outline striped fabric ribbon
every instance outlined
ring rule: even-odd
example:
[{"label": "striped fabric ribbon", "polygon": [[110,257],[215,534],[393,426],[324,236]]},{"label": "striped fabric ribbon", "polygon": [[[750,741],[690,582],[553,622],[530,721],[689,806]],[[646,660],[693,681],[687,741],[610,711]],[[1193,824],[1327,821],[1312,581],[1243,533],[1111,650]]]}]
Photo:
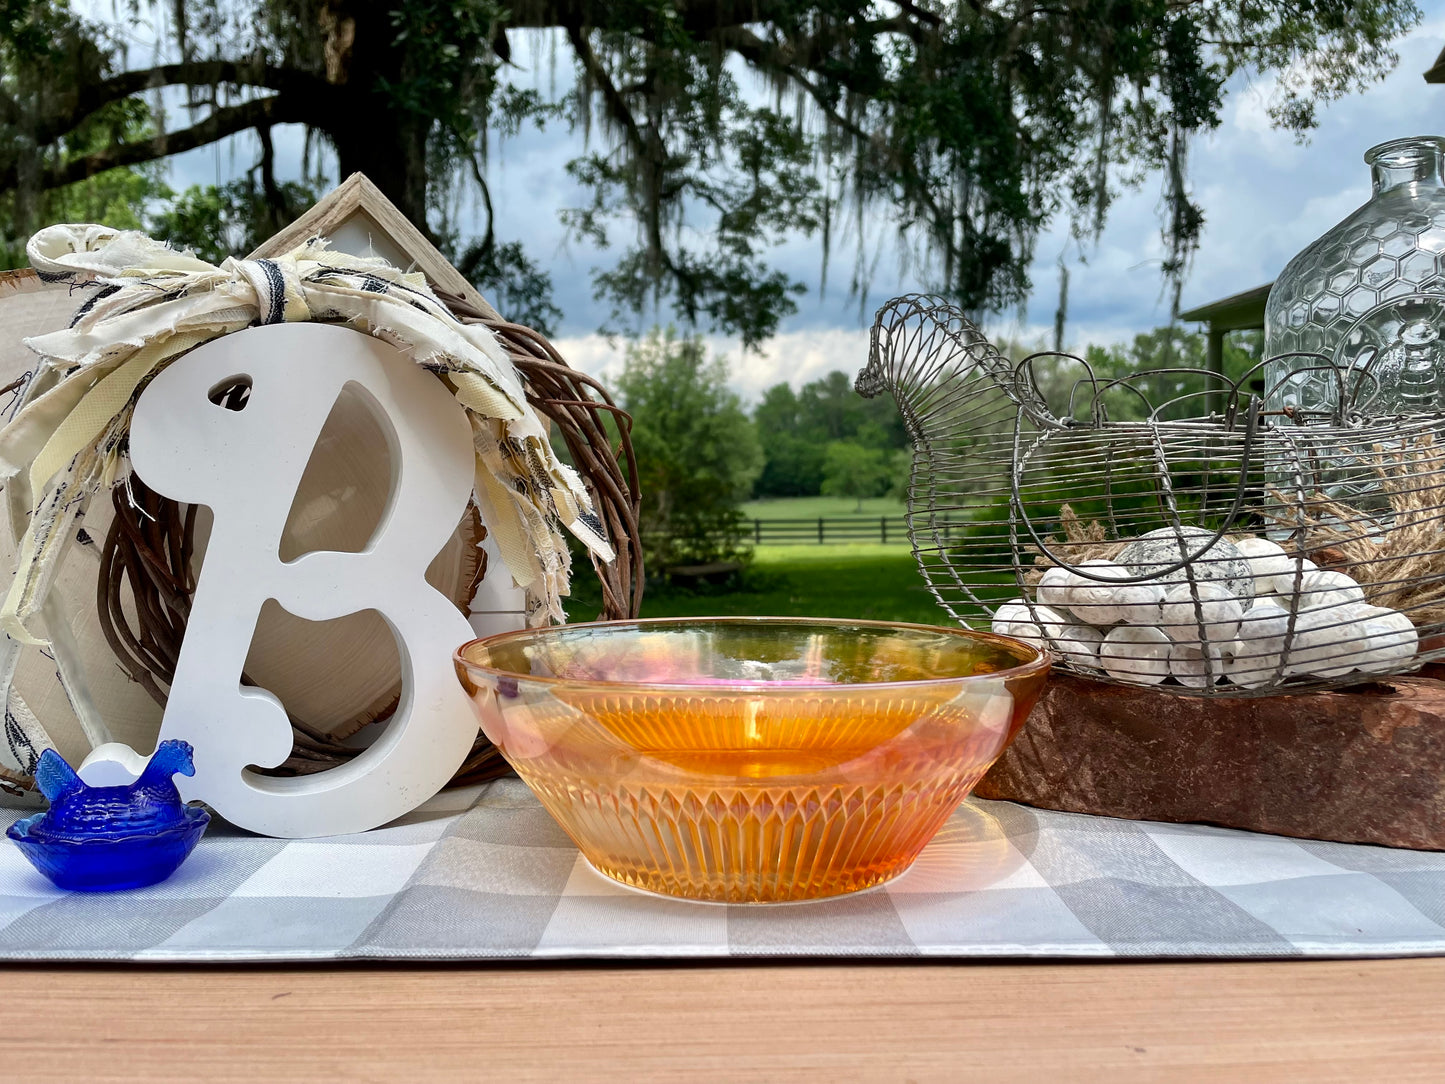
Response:
[{"label": "striped fabric ribbon", "polygon": [[528,592],[531,623],[564,620],[561,600],[569,591],[570,560],[561,529],[569,530],[602,562],[615,557],[579,476],[555,457],[542,421],[528,408],[520,376],[490,329],[461,323],[433,294],[421,274],[402,272],[385,261],[329,251],[324,240],[316,237],[277,259],[228,259],[218,267],[136,232],[91,225],[56,225],[33,236],[26,249],[31,264],[44,278],[93,286],[67,329],[25,340],[40,358],[16,418],[0,432],[0,480],[20,554],[16,574],[0,612],[0,628],[17,642],[47,644],[36,624],[76,514],[94,493],[124,483],[130,474],[126,437],[136,398],[152,375],[198,344],[251,326],[292,321],[322,321],[344,324],[389,342],[443,380],[470,417],[476,451],[475,501],[513,579]]}]

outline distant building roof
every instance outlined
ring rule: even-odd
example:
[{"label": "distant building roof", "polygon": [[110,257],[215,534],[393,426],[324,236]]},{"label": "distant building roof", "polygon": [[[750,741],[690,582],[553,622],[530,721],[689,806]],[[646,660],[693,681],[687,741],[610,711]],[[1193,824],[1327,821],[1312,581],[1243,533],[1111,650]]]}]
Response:
[{"label": "distant building roof", "polygon": [[1435,83],[1433,84],[1445,83],[1445,50],[1442,50],[1432,67],[1424,73],[1424,80],[1428,83]]},{"label": "distant building roof", "polygon": [[1184,321],[1208,323],[1212,331],[1231,331],[1263,328],[1265,305],[1273,283],[1266,284],[1180,313],[1179,318]]}]

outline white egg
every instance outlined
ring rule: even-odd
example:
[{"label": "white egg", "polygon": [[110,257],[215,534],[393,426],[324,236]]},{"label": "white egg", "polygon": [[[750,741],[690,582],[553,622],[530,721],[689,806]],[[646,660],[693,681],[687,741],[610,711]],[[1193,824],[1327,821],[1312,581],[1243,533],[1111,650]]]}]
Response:
[{"label": "white egg", "polygon": [[1417,655],[1419,638],[1417,630],[1406,614],[1384,607],[1366,607],[1361,610],[1361,622],[1367,646],[1367,656],[1358,668],[1367,673],[1382,673],[1396,670]]},{"label": "white egg", "polygon": [[1062,608],[1066,606],[1066,591],[1075,581],[1074,574],[1066,568],[1054,566],[1045,571],[1037,586],[1035,594],[1038,602],[1050,607]]},{"label": "white egg", "polygon": [[1288,559],[1288,568],[1274,575],[1272,581],[1272,593],[1280,597],[1289,608],[1293,608],[1293,602],[1297,593],[1297,581],[1318,570],[1318,566],[1307,558],[1297,557]]},{"label": "white egg", "polygon": [[1267,539],[1251,537],[1233,541],[1234,545],[1244,558],[1254,579],[1256,596],[1273,593],[1277,576],[1293,572],[1294,562],[1278,544]]},{"label": "white egg", "polygon": [[1048,634],[1073,623],[1066,615],[1049,606],[1029,603],[1022,599],[1015,599],[999,607],[994,616],[991,627],[994,633],[1022,638],[1028,637],[1012,630],[1019,626],[1027,626],[1037,629],[1041,627]]},{"label": "white egg", "polygon": [[1246,688],[1264,687],[1282,680],[1284,675],[1279,669],[1280,655],[1292,620],[1290,612],[1270,599],[1258,600],[1243,616],[1235,642],[1221,645],[1227,680]]},{"label": "white egg", "polygon": [[1240,639],[1229,645],[1225,645],[1223,651],[1225,676],[1231,683],[1247,688],[1261,688],[1283,680],[1284,674],[1280,667],[1281,656],[1273,641],[1262,639]]},{"label": "white egg", "polygon": [[1257,642],[1259,648],[1269,647],[1277,653],[1287,634],[1291,616],[1288,610],[1270,599],[1258,601],[1242,615],[1236,639],[1242,642]]},{"label": "white egg", "polygon": [[1110,560],[1096,559],[1082,562],[1062,591],[1064,606],[1079,620],[1098,626],[1108,626],[1122,622],[1137,624],[1158,624],[1164,592],[1162,585],[1150,582],[1132,583],[1108,583],[1090,579],[1084,573],[1114,581],[1128,580],[1134,575],[1128,570]]},{"label": "white egg", "polygon": [[1306,610],[1365,605],[1366,601],[1363,590],[1353,578],[1344,573],[1333,571],[1314,571],[1305,573],[1300,577],[1298,593],[1295,597],[1295,610]]},{"label": "white egg", "polygon": [[1176,642],[1197,642],[1203,640],[1218,643],[1226,643],[1236,638],[1243,613],[1242,604],[1219,583],[1203,582],[1192,585],[1185,583],[1172,586],[1165,596],[1160,627]]},{"label": "white egg", "polygon": [[1064,661],[1074,666],[1097,671],[1100,667],[1099,653],[1104,635],[1097,629],[1084,625],[1074,624],[1066,627],[1050,636],[1050,646]]},{"label": "white egg", "polygon": [[1286,644],[1286,661],[1289,674],[1330,678],[1339,677],[1349,673],[1369,657],[1369,647],[1364,641],[1364,630],[1353,606],[1305,609],[1296,614],[1294,632]]},{"label": "white egg", "polygon": [[1009,626],[1017,622],[1031,622],[1032,620],[1028,605],[1023,598],[1015,598],[998,606],[993,613],[991,620],[991,631],[1000,635],[1009,635]]},{"label": "white egg", "polygon": [[1223,678],[1225,670],[1220,650],[1215,644],[1204,642],[1185,643],[1175,642],[1171,645],[1169,660],[1169,673],[1183,685],[1196,688],[1205,688]]},{"label": "white egg", "polygon": [[1170,639],[1158,627],[1135,625],[1120,625],[1109,631],[1100,648],[1099,661],[1105,672],[1116,679],[1143,684],[1160,684],[1169,674]]},{"label": "white egg", "polygon": [[1042,628],[1037,624],[1026,622],[1012,622],[1008,635],[1053,652],[1061,662],[1080,668],[1095,670],[1099,669],[1099,648],[1103,637],[1099,631],[1090,627],[1076,624],[1049,624]]},{"label": "white egg", "polygon": [[1038,625],[1023,621],[1015,621],[1009,623],[1004,631],[998,628],[993,629],[996,633],[1028,642],[1046,650],[1047,646],[1047,638]]}]

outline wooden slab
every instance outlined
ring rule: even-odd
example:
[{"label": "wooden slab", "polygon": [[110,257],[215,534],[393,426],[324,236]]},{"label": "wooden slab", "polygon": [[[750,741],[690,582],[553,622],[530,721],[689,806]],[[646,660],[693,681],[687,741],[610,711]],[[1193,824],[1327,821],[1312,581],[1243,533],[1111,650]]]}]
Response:
[{"label": "wooden slab", "polygon": [[290,1081],[477,1081],[672,1084],[678,1081],[990,1084],[1439,1084],[1445,1052],[1438,1007],[1445,990],[1445,959],[1223,963],[748,962],[465,966],[68,968],[8,968],[3,975],[24,1007],[0,1034],[0,1076],[9,1084],[176,1080],[257,1084]]},{"label": "wooden slab", "polygon": [[1445,681],[1429,676],[1405,677],[1352,690],[1246,699],[1180,697],[1145,688],[1105,684],[1056,673],[1020,735],[974,791],[979,797],[1011,800],[1043,808],[1144,820],[1210,823],[1298,837],[1445,851]]}]

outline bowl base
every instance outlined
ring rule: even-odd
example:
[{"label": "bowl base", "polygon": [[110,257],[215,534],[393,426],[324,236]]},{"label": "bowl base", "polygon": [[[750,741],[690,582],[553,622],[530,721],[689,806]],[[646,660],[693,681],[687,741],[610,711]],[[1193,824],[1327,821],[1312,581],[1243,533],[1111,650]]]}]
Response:
[{"label": "bowl base", "polygon": [[982,767],[942,763],[940,776],[907,786],[758,787],[737,783],[704,789],[601,784],[593,779],[540,779],[524,771],[519,773],[593,866],[612,880],[664,896],[727,903],[788,902],[842,896],[889,881],[907,869],[968,793]]},{"label": "bowl base", "polygon": [[908,872],[916,859],[911,859],[889,870],[858,877],[848,882],[834,880],[819,891],[809,892],[806,886],[786,885],[771,891],[755,882],[701,885],[661,875],[656,872],[618,869],[614,872],[584,853],[584,860],[590,869],[613,884],[652,898],[717,906],[737,905],[784,906],[821,902],[865,894],[885,888]]}]

